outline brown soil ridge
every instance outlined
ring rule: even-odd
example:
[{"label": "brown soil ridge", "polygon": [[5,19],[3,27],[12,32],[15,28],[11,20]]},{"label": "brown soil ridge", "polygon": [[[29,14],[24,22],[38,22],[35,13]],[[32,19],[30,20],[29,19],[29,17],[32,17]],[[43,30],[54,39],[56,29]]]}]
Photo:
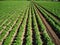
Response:
[{"label": "brown soil ridge", "polygon": [[44,24],[46,27],[47,31],[49,35],[52,39],[56,45],[60,45],[60,40],[55,33],[46,20],[41,13],[40,11],[39,13],[38,7],[37,9],[36,4],[35,6],[37,11],[37,12],[42,20]]}]

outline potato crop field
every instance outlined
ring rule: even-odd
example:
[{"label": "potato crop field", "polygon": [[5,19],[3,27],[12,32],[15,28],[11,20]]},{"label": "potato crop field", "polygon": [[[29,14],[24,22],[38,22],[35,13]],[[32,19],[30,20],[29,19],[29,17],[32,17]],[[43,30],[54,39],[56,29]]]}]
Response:
[{"label": "potato crop field", "polygon": [[10,1],[4,0],[0,0],[0,45],[60,45],[60,4],[59,0],[44,0],[46,1],[42,0],[43,1],[39,0],[37,1],[35,0],[20,0],[22,1],[14,0],[16,1],[12,0],[14,1],[8,0]]}]

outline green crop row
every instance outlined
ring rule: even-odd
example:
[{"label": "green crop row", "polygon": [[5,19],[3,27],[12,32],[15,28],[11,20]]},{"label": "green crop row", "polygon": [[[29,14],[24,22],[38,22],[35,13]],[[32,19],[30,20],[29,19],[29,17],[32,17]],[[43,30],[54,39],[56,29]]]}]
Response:
[{"label": "green crop row", "polygon": [[53,26],[54,30],[54,32],[55,30],[58,35],[60,34],[60,26],[58,26],[49,16],[48,18],[48,14],[47,14],[39,7],[38,7],[43,14],[46,19],[50,24],[51,25]]},{"label": "green crop row", "polygon": [[[26,10],[25,9],[29,4],[29,2],[27,1],[23,2],[25,1],[18,2],[20,1],[9,1],[11,2],[7,1],[3,1],[3,3],[1,0],[0,5],[0,25],[4,24],[6,21],[4,20],[8,20],[8,18],[14,15],[18,15],[24,11],[22,10]],[[8,4],[8,2],[9,2],[9,3]],[[28,4],[27,5],[27,3],[28,3]],[[25,6],[22,6],[23,5]]]},{"label": "green crop row", "polygon": [[[16,20],[17,17],[18,19],[17,15],[16,18],[13,19],[11,18],[12,21],[8,26],[6,22],[5,24],[3,25],[7,27],[4,29],[3,30],[1,34],[0,35],[0,42],[2,39],[2,37],[3,39],[5,34],[6,36],[7,30],[8,32]],[[12,17],[14,17],[13,15]],[[8,19],[8,21],[9,21],[9,20]],[[2,29],[1,28],[1,30],[2,30]]]},{"label": "green crop row", "polygon": [[59,6],[60,2],[46,2],[38,1],[40,2],[36,2],[45,8],[49,11],[53,13],[55,15],[53,16],[57,16],[60,20],[60,7],[59,9],[60,5]]},{"label": "green crop row", "polygon": [[18,20],[10,32],[3,43],[3,45],[10,45],[11,44],[13,39],[17,33],[19,27],[23,19],[24,15],[23,13],[22,17],[21,15]]},{"label": "green crop row", "polygon": [[32,24],[31,13],[31,6],[30,9],[28,13],[28,17],[27,26],[27,34],[26,37],[27,35],[26,40],[26,45],[32,45]]},{"label": "green crop row", "polygon": [[15,44],[14,42],[13,45],[22,45],[24,36],[26,25],[26,23],[28,15],[28,8],[27,11],[25,15],[22,23],[19,29],[19,31],[15,40]]},{"label": "green crop row", "polygon": [[[32,9],[32,20],[34,21],[32,23],[33,23],[33,30],[35,32],[35,38],[36,38],[35,40],[37,41],[35,43],[36,43],[36,45],[42,45],[43,43],[41,39],[40,32],[39,32],[38,25],[37,25],[36,18],[35,18],[35,13],[34,13],[34,10]],[[34,22],[34,23],[33,23]]]},{"label": "green crop row", "polygon": [[[42,32],[43,38],[46,41],[44,43],[46,43],[46,45],[56,45],[52,42],[52,39],[49,36],[46,30],[46,28],[43,23],[42,20],[40,18],[39,14],[36,12],[36,10],[35,11],[36,14],[35,17],[36,17],[36,19],[39,26],[40,26],[40,30]],[[35,8],[36,9],[36,8]]]},{"label": "green crop row", "polygon": [[40,6],[41,10],[43,10],[47,15],[47,16],[51,18],[55,23],[56,24],[60,26],[60,22],[59,24],[60,21],[57,19],[53,17],[55,16],[53,16],[41,7]]}]

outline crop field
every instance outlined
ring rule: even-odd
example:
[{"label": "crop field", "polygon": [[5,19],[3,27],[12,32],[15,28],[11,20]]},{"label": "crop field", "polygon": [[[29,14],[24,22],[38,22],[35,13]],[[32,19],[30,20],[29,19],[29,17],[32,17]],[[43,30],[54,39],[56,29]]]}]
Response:
[{"label": "crop field", "polygon": [[60,45],[60,4],[59,6],[60,2],[56,2],[48,1],[49,2],[45,1],[26,1],[22,0],[24,1],[0,1],[0,45]]}]

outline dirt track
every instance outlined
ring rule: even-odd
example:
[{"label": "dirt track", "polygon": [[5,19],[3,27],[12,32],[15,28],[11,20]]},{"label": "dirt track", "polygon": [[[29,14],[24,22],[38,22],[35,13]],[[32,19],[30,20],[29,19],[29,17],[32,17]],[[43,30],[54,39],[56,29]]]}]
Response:
[{"label": "dirt track", "polygon": [[60,40],[53,30],[48,23],[39,10],[36,5],[35,5],[37,13],[38,13],[43,22],[46,27],[46,29],[49,35],[52,39],[53,41],[56,45],[60,45]]}]

